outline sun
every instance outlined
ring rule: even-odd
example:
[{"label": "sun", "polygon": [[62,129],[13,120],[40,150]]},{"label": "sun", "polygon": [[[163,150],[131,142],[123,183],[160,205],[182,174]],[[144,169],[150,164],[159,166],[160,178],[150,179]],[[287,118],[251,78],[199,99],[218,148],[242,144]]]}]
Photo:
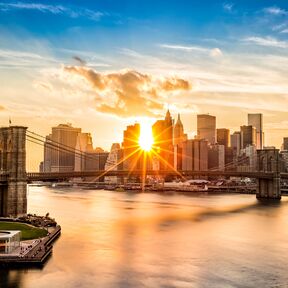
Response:
[{"label": "sun", "polygon": [[154,144],[154,140],[153,138],[151,126],[147,123],[144,122],[140,124],[140,130],[139,145],[143,151],[149,152],[152,148],[153,142]]}]

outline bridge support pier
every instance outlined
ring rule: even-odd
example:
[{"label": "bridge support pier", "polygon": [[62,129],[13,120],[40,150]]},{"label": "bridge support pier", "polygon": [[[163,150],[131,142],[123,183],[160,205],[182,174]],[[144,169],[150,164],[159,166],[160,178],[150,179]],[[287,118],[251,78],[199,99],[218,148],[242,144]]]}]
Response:
[{"label": "bridge support pier", "polygon": [[7,179],[5,183],[2,183],[0,191],[0,216],[5,217],[17,217],[26,215],[27,211],[27,188],[26,165],[26,127],[18,126],[12,126],[0,128],[0,166],[1,172],[7,174]]},{"label": "bridge support pier", "polygon": [[280,200],[281,198],[280,180],[280,176],[278,175],[279,176],[274,177],[271,179],[257,179],[256,198],[259,199],[271,199]]}]

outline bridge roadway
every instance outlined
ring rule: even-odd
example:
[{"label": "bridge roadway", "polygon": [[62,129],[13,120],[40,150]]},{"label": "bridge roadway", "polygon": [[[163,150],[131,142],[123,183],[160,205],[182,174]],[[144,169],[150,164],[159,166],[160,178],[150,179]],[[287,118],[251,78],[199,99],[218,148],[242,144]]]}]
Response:
[{"label": "bridge roadway", "polygon": [[[71,178],[92,177],[98,178],[102,176],[118,176],[122,177],[133,176],[143,176],[143,170],[126,171],[122,170],[120,171],[116,170],[116,171],[110,170],[112,171],[97,170],[99,171],[69,172],[44,172],[40,173],[28,172],[27,175],[27,182],[39,181],[43,181],[64,180]],[[154,176],[164,176],[169,175],[174,176],[178,176],[182,175],[183,177],[192,176],[223,176],[227,177],[231,176],[238,177],[244,177],[260,179],[272,179],[276,177],[279,177],[288,179],[288,173],[284,173],[278,174],[274,172],[250,172],[228,171],[173,171],[169,170],[169,171],[164,170],[160,171],[154,170],[148,170],[144,173],[147,175]]]}]

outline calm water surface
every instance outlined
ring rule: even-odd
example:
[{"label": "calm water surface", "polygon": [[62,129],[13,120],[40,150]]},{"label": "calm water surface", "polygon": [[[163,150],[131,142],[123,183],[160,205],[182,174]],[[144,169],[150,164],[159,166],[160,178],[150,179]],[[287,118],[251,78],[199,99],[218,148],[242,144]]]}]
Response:
[{"label": "calm water surface", "polygon": [[193,195],[138,193],[112,192],[100,190],[56,189],[41,187],[29,187],[29,212],[45,215],[48,211],[54,217],[62,227],[62,235],[55,244],[52,256],[42,270],[37,269],[0,271],[0,287],[38,288],[45,287],[53,288],[60,287],[228,287],[288,287],[288,198],[282,198],[281,203],[259,204],[253,195],[207,195],[203,194]]}]

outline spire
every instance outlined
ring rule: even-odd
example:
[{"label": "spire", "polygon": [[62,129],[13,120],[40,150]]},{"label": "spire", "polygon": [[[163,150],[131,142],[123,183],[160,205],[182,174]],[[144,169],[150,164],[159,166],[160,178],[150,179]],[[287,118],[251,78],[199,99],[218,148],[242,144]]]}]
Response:
[{"label": "spire", "polygon": [[169,107],[166,113],[165,119],[167,120],[168,118],[170,120],[171,119],[171,115],[169,109]]},{"label": "spire", "polygon": [[178,117],[177,120],[176,125],[181,125],[182,127],[182,122],[180,118],[180,113],[178,113]]}]

